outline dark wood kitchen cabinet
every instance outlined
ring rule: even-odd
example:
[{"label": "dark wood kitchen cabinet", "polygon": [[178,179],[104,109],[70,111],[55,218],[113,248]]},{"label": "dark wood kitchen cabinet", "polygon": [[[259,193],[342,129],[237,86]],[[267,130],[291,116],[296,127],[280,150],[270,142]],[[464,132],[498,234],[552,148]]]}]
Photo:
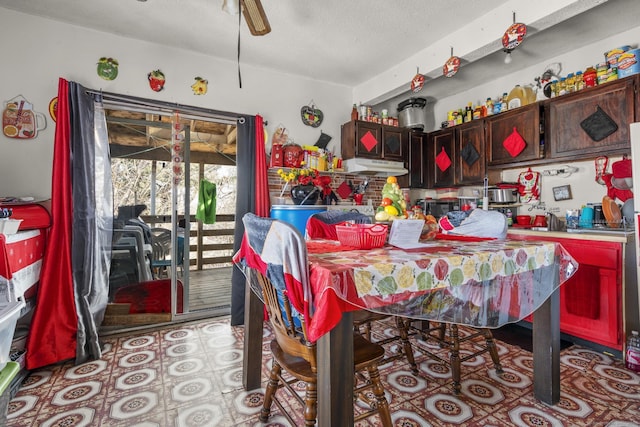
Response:
[{"label": "dark wood kitchen cabinet", "polygon": [[386,160],[399,161],[407,161],[407,149],[408,129],[393,126],[381,125],[382,133],[382,158]]},{"label": "dark wood kitchen cabinet", "polygon": [[[546,120],[548,125],[547,140],[550,150],[550,156],[554,159],[575,158],[590,158],[605,154],[610,155],[629,153],[630,147],[629,124],[635,121],[636,76],[633,76],[582,91],[552,99],[548,106]],[[601,131],[607,127],[607,117],[611,119],[610,135],[600,138],[604,135],[591,135],[580,126],[583,121],[591,119],[598,125],[593,127]]]},{"label": "dark wood kitchen cabinet", "polygon": [[406,157],[408,132],[408,128],[403,128],[383,125],[365,121],[355,120],[343,124],[341,130],[341,152],[343,160],[358,157],[407,162]]},{"label": "dark wood kitchen cabinet", "polygon": [[[540,142],[541,129],[540,124],[540,111],[542,107],[540,103],[535,103],[486,118],[487,158],[487,165],[491,166],[519,164],[525,162],[529,165],[531,161],[542,159],[544,156],[544,150]],[[519,154],[514,157],[509,152],[502,144],[516,129],[525,142],[525,147]]]},{"label": "dark wood kitchen cabinet", "polygon": [[485,124],[485,120],[475,120],[457,127],[456,128],[456,148],[455,152],[456,174],[455,185],[470,185],[482,183],[486,173]]},{"label": "dark wood kitchen cabinet", "polygon": [[[450,187],[455,185],[455,181],[456,175],[455,170],[456,166],[455,157],[455,128],[449,128],[433,132],[429,134],[428,143],[428,149],[426,158],[427,168],[432,168],[427,180],[432,184],[431,186],[435,188]],[[437,165],[437,160],[439,155],[443,157],[448,157],[451,163],[447,168],[443,169]]]},{"label": "dark wood kitchen cabinet", "polygon": [[374,123],[356,120],[343,124],[341,129],[342,137],[341,151],[343,159],[348,159],[356,157],[362,157],[378,159],[382,158],[382,130],[381,125]]},{"label": "dark wood kitchen cabinet", "polygon": [[408,138],[408,167],[409,173],[407,176],[406,186],[413,188],[429,188],[432,184],[429,179],[430,175],[428,171],[432,170],[434,164],[427,161],[428,143],[428,134],[418,131],[409,131]]},{"label": "dark wood kitchen cabinet", "polygon": [[[427,145],[428,149],[426,160],[426,167],[431,169],[427,176],[427,186],[437,188],[464,185],[482,184],[486,171],[485,124],[485,120],[475,120],[464,124],[430,133]],[[444,156],[443,152],[450,158],[451,165],[443,171],[437,161],[438,156]]]},{"label": "dark wood kitchen cabinet", "polygon": [[622,350],[623,340],[623,295],[622,291],[623,281],[623,243],[592,240],[582,240],[533,236],[515,236],[510,233],[509,238],[515,239],[556,241],[561,244],[579,264],[577,272],[560,287],[560,326],[561,332],[616,350]]}]

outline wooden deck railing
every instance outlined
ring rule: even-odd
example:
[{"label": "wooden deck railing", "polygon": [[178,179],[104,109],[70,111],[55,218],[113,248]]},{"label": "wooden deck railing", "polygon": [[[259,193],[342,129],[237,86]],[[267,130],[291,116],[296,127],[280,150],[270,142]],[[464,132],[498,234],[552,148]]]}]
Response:
[{"label": "wooden deck railing", "polygon": [[[231,259],[233,255],[233,247],[235,227],[235,215],[216,215],[216,223],[211,225],[205,225],[195,219],[195,215],[191,215],[190,219],[189,254],[192,256],[190,260],[190,266],[195,266],[195,270],[201,270],[207,267],[214,268],[231,266]],[[152,227],[161,227],[171,229],[171,215],[144,215],[140,217]],[[182,221],[185,217],[179,216],[178,221]],[[194,259],[192,254],[196,255]]]}]

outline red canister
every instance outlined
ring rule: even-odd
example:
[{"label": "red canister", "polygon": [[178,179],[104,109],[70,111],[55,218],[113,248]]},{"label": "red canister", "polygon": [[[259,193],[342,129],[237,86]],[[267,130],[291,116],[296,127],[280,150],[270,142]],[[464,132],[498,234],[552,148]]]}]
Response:
[{"label": "red canister", "polygon": [[586,88],[587,87],[593,87],[597,85],[597,74],[596,70],[592,67],[590,65],[585,71],[583,75],[583,80]]}]

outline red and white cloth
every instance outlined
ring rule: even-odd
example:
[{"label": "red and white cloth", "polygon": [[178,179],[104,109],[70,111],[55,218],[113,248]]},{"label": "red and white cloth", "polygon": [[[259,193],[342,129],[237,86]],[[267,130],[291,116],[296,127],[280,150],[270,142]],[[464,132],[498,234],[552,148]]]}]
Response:
[{"label": "red and white cloth", "polygon": [[28,230],[9,235],[0,234],[0,278],[3,278],[12,283],[16,298],[21,297],[34,285],[39,281],[45,246],[45,235],[39,230]]},{"label": "red and white cloth", "polygon": [[533,172],[530,167],[528,170],[519,174],[518,183],[518,190],[521,203],[529,204],[536,203],[540,200],[540,172]]}]

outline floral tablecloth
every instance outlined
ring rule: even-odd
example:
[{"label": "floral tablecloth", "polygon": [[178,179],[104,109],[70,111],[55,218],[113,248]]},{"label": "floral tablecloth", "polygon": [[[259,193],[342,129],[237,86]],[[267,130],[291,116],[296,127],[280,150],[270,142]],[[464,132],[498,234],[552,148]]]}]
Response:
[{"label": "floral tablecloth", "polygon": [[331,251],[331,244],[309,242],[310,277],[314,295],[314,326],[318,335],[328,332],[338,322],[343,311],[365,308],[377,312],[420,319],[466,324],[472,326],[493,328],[521,320],[535,311],[560,285],[574,274],[579,265],[561,245],[553,242],[510,241],[488,241],[476,242],[435,240],[427,248],[404,250],[388,247],[370,250],[344,250],[338,246]]}]

